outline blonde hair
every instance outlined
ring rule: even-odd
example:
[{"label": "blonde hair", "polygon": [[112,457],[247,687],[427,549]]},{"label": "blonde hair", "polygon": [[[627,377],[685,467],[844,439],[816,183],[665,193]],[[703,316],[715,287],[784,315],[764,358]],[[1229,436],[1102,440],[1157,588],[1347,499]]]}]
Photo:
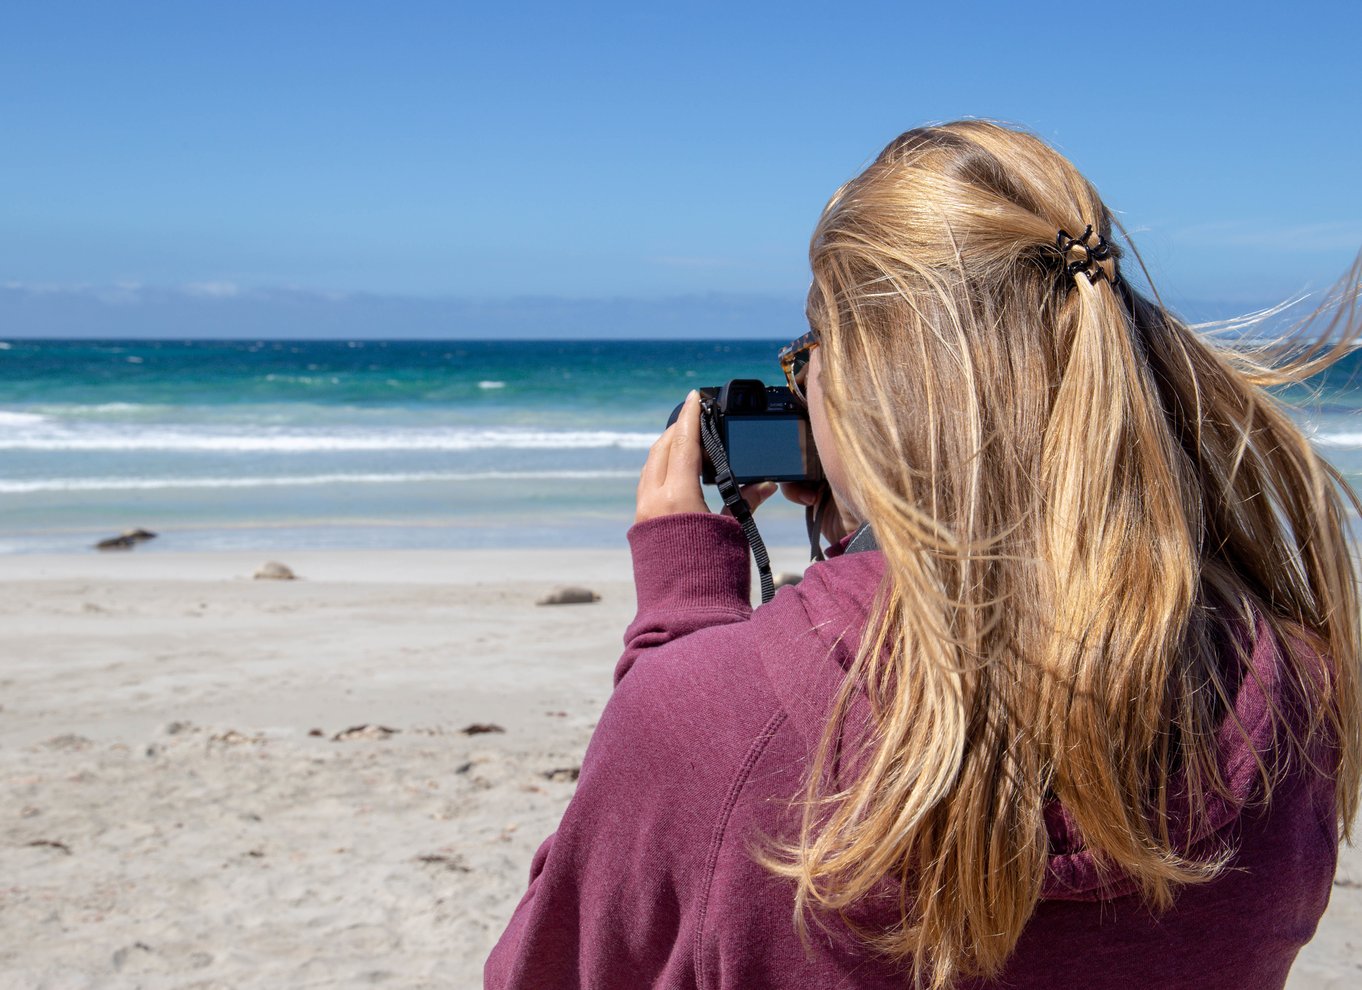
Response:
[{"label": "blonde hair", "polygon": [[[1342,355],[1358,328],[1352,305],[1343,305],[1317,345],[1287,353],[1296,336],[1257,351],[1218,347],[1114,277],[1117,248],[1100,278],[1067,273],[1057,231],[1112,238],[1112,216],[1091,185],[1059,154],[1031,135],[975,120],[906,132],[830,200],[813,235],[810,321],[821,333],[825,408],[856,504],[872,526],[887,563],[885,583],[809,774],[800,836],[763,854],[767,868],[795,880],[798,925],[823,909],[844,913],[882,890],[886,877],[901,884],[900,925],[860,935],[936,988],[960,976],[998,974],[1037,905],[1048,861],[1045,804],[1057,798],[1102,866],[1131,877],[1152,907],[1169,907],[1179,886],[1213,879],[1227,864],[1228,850],[1197,859],[1171,836],[1170,800],[1184,786],[1194,821],[1226,786],[1216,759],[1216,730],[1231,711],[1236,682],[1224,652],[1262,616],[1283,648],[1286,677],[1313,713],[1302,727],[1276,712],[1296,754],[1327,752],[1346,833],[1357,805],[1362,746],[1359,736],[1358,590],[1346,539],[1345,499],[1358,499],[1263,387],[1304,379]],[[1261,754],[1265,801],[1283,770]],[[869,724],[852,724],[853,701],[868,699]],[[1358,267],[1342,286],[1355,302]]]}]

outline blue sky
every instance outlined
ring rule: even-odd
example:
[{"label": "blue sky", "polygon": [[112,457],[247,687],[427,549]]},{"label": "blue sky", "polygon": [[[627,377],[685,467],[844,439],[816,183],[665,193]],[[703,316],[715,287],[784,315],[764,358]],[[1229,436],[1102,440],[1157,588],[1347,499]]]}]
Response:
[{"label": "blue sky", "polygon": [[535,296],[537,328],[553,323],[554,300],[570,312],[613,299],[681,310],[694,298],[768,304],[771,324],[797,320],[806,284],[806,237],[826,197],[898,132],[925,122],[977,115],[1023,124],[1066,151],[1120,212],[1168,297],[1192,304],[1260,305],[1333,280],[1362,246],[1362,3],[1321,3],[1295,14],[1281,4],[782,4],[316,3],[49,3],[7,5],[0,58],[0,335],[129,334],[166,324],[192,336],[198,312],[219,336],[233,300],[252,299],[252,327],[274,327],[262,313],[337,311],[363,296],[369,321],[450,299],[450,318]]}]

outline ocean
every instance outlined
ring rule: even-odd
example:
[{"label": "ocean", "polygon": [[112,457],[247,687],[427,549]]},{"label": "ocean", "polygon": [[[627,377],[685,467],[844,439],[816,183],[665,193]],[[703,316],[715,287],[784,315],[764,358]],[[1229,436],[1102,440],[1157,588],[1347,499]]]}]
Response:
[{"label": "ocean", "polygon": [[[632,516],[635,482],[648,448],[688,389],[737,377],[782,380],[774,355],[784,341],[347,341],[11,341],[0,341],[0,553],[84,551],[99,539],[139,526],[161,534],[136,552],[221,549],[540,547],[621,547]],[[1288,390],[1283,397],[1301,405],[1297,417],[1325,454],[1357,484],[1362,484],[1362,359],[1356,351],[1306,388]],[[764,535],[773,546],[803,545],[803,512],[774,499],[758,514]]]},{"label": "ocean", "polygon": [[[178,550],[402,547],[621,546],[632,516],[635,484],[649,447],[689,388],[743,377],[779,381],[778,342],[744,341],[481,342],[25,341],[0,342],[0,552],[73,551],[135,526],[160,534],[137,552]],[[792,507],[772,506],[764,523],[774,540],[802,544],[802,515]]]}]

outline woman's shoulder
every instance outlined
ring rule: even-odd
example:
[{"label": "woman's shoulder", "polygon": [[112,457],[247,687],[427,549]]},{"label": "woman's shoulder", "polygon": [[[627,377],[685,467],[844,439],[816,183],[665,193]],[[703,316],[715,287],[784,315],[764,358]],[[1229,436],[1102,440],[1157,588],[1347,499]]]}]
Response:
[{"label": "woman's shoulder", "polygon": [[884,577],[884,558],[875,550],[836,557],[810,566],[799,585],[781,589],[771,603],[757,610],[752,620],[763,677],[780,707],[787,713],[800,736],[810,743],[821,736],[829,710],[856,655]]},{"label": "woman's shoulder", "polygon": [[790,718],[803,735],[825,711],[852,656],[883,567],[878,553],[865,553],[811,565],[801,584],[781,588],[772,601],[758,607],[746,619],[712,624],[638,652],[615,687],[592,744],[649,753],[662,763],[677,762],[717,774],[747,761],[754,746],[760,746]]}]

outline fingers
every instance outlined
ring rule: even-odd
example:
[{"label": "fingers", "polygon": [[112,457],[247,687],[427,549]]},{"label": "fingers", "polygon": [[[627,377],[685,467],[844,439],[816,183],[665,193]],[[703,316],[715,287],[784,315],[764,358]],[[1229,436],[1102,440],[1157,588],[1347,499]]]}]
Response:
[{"label": "fingers", "polygon": [[640,494],[646,488],[660,488],[666,479],[672,445],[671,438],[676,427],[674,423],[667,428],[651,446],[640,476],[639,487]]},{"label": "fingers", "polygon": [[782,495],[788,500],[797,504],[807,506],[816,504],[821,496],[823,488],[823,483],[803,482],[786,482],[779,486]]},{"label": "fingers", "polygon": [[640,476],[636,501],[636,522],[679,513],[708,511],[700,486],[701,454],[699,436],[699,394],[693,390],[688,396],[676,423],[667,429],[652,446]]},{"label": "fingers", "polygon": [[753,512],[778,490],[776,483],[763,482],[739,487],[740,494]]},{"label": "fingers", "polygon": [[692,390],[688,395],[676,422],[668,432],[675,431],[672,438],[668,469],[669,474],[673,471],[688,477],[699,477],[702,465],[702,447],[700,439],[700,399],[698,391]]}]

